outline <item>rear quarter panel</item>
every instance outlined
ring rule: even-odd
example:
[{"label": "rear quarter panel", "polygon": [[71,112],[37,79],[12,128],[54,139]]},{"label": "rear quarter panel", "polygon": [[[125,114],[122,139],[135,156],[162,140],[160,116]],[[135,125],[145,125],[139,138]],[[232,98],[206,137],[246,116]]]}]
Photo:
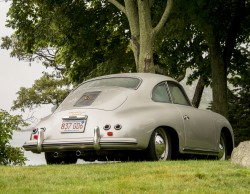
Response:
[{"label": "rear quarter panel", "polygon": [[175,129],[179,136],[179,140],[181,145],[183,144],[184,140],[184,131],[183,120],[179,112],[173,104],[153,102],[150,98],[149,100],[142,99],[139,101],[135,101],[134,99],[130,98],[120,109],[116,110],[115,118],[117,118],[122,123],[125,128],[125,131],[127,131],[126,135],[130,137],[134,137],[139,141],[140,147],[147,148],[149,140],[153,131],[158,127],[162,126],[166,126]]}]

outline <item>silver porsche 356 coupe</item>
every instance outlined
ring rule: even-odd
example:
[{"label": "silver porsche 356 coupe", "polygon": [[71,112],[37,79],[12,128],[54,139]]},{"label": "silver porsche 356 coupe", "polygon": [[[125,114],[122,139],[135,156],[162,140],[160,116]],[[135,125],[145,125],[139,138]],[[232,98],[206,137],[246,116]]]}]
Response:
[{"label": "silver porsche 356 coupe", "polygon": [[222,116],[211,111],[200,110],[192,106],[186,94],[180,84],[172,78],[161,75],[146,73],[129,73],[123,74],[109,75],[95,78],[84,82],[71,92],[52,115],[47,119],[40,122],[32,132],[30,140],[25,142],[23,146],[26,151],[31,151],[35,153],[45,152],[45,158],[48,164],[67,163],[76,163],[78,158],[88,161],[102,160],[126,160],[130,159],[155,160],[168,160],[184,154],[210,155],[222,159],[226,159],[231,153],[234,146],[234,137],[232,128],[228,121]]}]

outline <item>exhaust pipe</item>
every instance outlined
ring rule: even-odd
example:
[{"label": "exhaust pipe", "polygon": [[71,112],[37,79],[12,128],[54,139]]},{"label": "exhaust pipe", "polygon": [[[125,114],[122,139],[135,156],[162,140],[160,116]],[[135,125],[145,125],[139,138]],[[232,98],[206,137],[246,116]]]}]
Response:
[{"label": "exhaust pipe", "polygon": [[79,156],[77,157],[81,156],[81,151],[79,150],[76,151],[76,156]]},{"label": "exhaust pipe", "polygon": [[54,152],[54,158],[58,158],[59,157],[59,153],[58,152]]}]

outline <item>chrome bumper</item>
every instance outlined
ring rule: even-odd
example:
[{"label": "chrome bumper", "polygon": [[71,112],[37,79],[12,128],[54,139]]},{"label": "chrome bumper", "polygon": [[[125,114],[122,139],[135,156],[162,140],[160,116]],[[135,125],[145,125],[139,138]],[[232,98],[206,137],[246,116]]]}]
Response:
[{"label": "chrome bumper", "polygon": [[27,151],[31,151],[35,153],[47,152],[52,151],[66,151],[87,150],[117,150],[136,149],[137,147],[137,140],[134,138],[115,138],[113,137],[101,138],[100,133],[99,127],[95,127],[94,130],[94,134],[93,138],[86,138],[64,139],[44,139],[44,132],[42,129],[38,131],[38,139],[36,140],[31,140],[24,143],[23,148]]}]

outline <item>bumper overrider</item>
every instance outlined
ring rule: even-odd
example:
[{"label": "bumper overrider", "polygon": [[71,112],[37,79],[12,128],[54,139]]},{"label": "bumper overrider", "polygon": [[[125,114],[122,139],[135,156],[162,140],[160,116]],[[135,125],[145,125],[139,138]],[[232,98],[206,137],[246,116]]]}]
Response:
[{"label": "bumper overrider", "polygon": [[38,136],[37,140],[31,140],[24,143],[23,148],[27,151],[31,151],[35,153],[47,152],[56,151],[66,151],[87,150],[117,150],[136,149],[137,141],[135,138],[113,138],[115,137],[109,138],[102,138],[100,134],[100,130],[98,126],[94,128],[94,133],[93,138],[88,138],[54,139],[44,139],[44,130],[39,128],[38,132]]}]

